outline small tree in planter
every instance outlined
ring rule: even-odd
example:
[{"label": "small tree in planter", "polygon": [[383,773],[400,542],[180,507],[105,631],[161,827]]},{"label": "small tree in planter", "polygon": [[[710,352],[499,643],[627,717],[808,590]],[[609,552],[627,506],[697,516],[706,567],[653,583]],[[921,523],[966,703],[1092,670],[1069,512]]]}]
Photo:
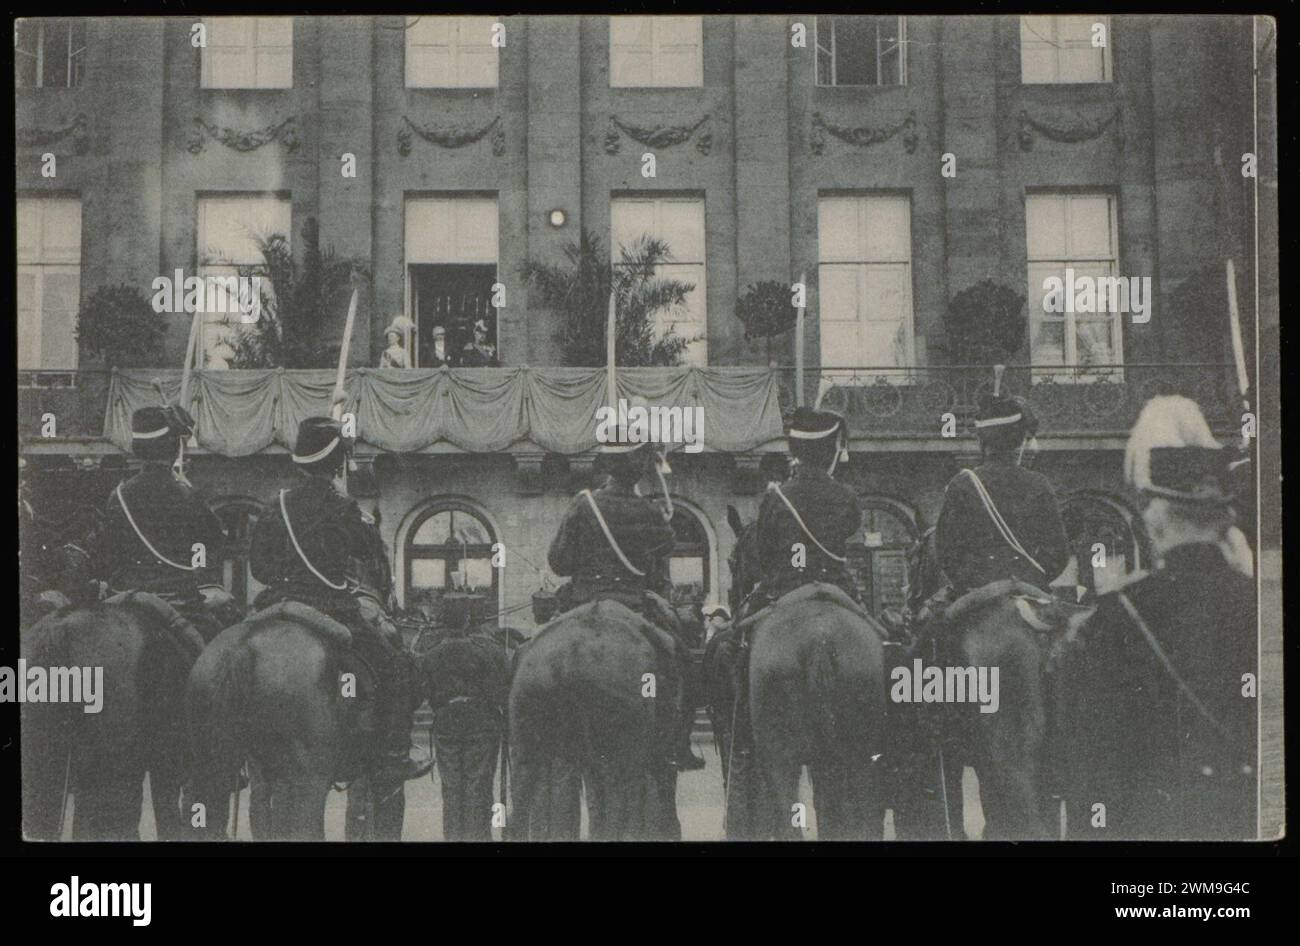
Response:
[{"label": "small tree in planter", "polygon": [[951,359],[955,364],[990,365],[1010,361],[1020,350],[1026,335],[1025,297],[1004,285],[985,279],[957,293],[949,302],[945,320]]},{"label": "small tree in planter", "polygon": [[765,339],[766,346],[766,361],[770,365],[772,361],[772,339],[789,331],[796,325],[797,311],[792,302],[792,290],[790,285],[776,281],[768,280],[749,285],[737,300],[735,315],[745,326],[745,341],[757,338]]},{"label": "small tree in planter", "polygon": [[566,365],[578,367],[598,367],[606,362],[605,335],[611,286],[617,295],[616,350],[618,366],[632,367],[679,365],[686,347],[697,338],[683,338],[671,330],[656,338],[655,315],[681,308],[694,285],[657,275],[656,268],[672,259],[665,242],[648,236],[620,249],[620,261],[614,265],[599,238],[584,230],[577,241],[564,249],[565,263],[558,265],[530,261],[524,267],[525,280],[538,291],[545,306],[558,310],[564,319],[559,336]]},{"label": "small tree in planter", "polygon": [[355,260],[337,257],[332,248],[321,249],[317,219],[309,216],[302,228],[303,252],[301,266],[295,261],[286,235],[277,233],[255,236],[256,242],[264,260],[264,265],[239,267],[241,276],[261,275],[265,281],[261,302],[261,317],[251,326],[239,326],[234,342],[235,355],[230,366],[234,368],[332,368],[336,361],[334,347],[322,341],[321,332],[327,313],[343,309],[347,305],[354,275],[368,276],[368,271]]},{"label": "small tree in planter", "polygon": [[167,329],[166,316],[154,310],[150,296],[127,284],[98,288],[82,305],[79,312],[76,334],[79,344],[103,360],[106,367],[145,367],[155,365],[161,353],[161,341]]}]

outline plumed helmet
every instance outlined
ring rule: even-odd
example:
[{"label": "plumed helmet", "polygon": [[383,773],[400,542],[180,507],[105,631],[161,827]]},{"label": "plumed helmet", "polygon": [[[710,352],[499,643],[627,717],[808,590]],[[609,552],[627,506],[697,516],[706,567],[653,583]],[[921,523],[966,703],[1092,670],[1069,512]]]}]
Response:
[{"label": "plumed helmet", "polygon": [[1160,396],[1152,399],[1144,406],[1131,432],[1125,453],[1125,476],[1130,485],[1142,493],[1182,502],[1223,504],[1231,501],[1230,476],[1230,452],[1218,443],[1197,404],[1182,396]]},{"label": "plumed helmet", "polygon": [[1026,438],[1036,435],[1038,422],[1035,414],[1024,399],[1016,396],[987,394],[981,396],[975,420],[975,431],[981,443],[994,449],[1008,450],[1017,448]]}]

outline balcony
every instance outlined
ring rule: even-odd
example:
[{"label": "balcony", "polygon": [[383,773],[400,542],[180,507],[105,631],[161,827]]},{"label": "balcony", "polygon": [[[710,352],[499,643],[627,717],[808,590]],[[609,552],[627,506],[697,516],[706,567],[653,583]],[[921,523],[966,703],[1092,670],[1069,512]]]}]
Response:
[{"label": "balcony", "polygon": [[[594,445],[595,410],[605,400],[604,370],[541,367],[396,371],[357,369],[349,374],[350,408],[358,412],[363,450],[428,451],[440,445],[472,452],[497,452],[525,442],[559,453],[580,453]],[[1239,428],[1241,409],[1230,364],[1131,364],[1074,370],[1009,367],[1003,379],[1003,392],[1025,396],[1039,417],[1041,440],[1112,440],[1125,437],[1143,403],[1159,394],[1183,394],[1198,402],[1216,433],[1227,438]],[[817,403],[845,414],[855,438],[893,444],[895,449],[943,447],[939,429],[951,412],[960,432],[969,428],[981,394],[992,390],[992,372],[988,367],[873,368],[806,369],[805,404]],[[146,403],[158,403],[155,377],[172,398],[179,387],[179,371],[19,372],[18,419],[20,437],[27,449],[59,453],[113,453],[129,444],[129,411]],[[780,448],[780,414],[794,408],[794,368],[620,369],[620,395],[651,404],[705,408],[705,448],[732,452]],[[195,381],[201,445],[209,452],[237,456],[289,445],[301,412],[326,413],[333,371],[199,372]],[[55,436],[43,437],[42,424],[52,416]]]},{"label": "balcony", "polygon": [[[1125,438],[1144,403],[1155,395],[1180,394],[1197,401],[1215,433],[1224,436],[1240,428],[1241,407],[1233,366],[1225,364],[1131,364],[1080,368],[1007,367],[1002,383],[1001,392],[1025,397],[1039,420],[1039,438]],[[974,419],[980,396],[993,390],[993,371],[990,367],[945,366],[924,368],[869,368],[804,369],[804,403],[812,405],[821,393],[821,406],[844,414],[855,437],[878,439],[936,438],[948,412],[956,418],[958,432],[967,430]],[[779,368],[782,410],[789,410],[795,403],[795,369]]]}]

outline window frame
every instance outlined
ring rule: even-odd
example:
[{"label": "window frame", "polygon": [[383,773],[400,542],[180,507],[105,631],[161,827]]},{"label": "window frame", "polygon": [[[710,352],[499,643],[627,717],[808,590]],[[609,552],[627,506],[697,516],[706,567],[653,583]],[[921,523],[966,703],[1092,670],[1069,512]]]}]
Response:
[{"label": "window frame", "polygon": [[[264,276],[265,260],[245,262],[240,260],[212,261],[207,255],[207,248],[202,242],[206,231],[205,220],[205,204],[223,201],[248,200],[274,201],[283,205],[288,214],[284,234],[291,250],[293,245],[293,207],[291,193],[283,191],[229,191],[207,192],[199,191],[195,199],[195,275],[206,283],[213,276],[240,276],[240,270],[254,269]],[[201,368],[208,367],[209,354],[216,345],[209,340],[213,335],[232,323],[229,312],[205,312],[200,339]],[[239,320],[234,320],[236,335],[241,329]],[[274,291],[268,280],[263,283],[264,288]]]},{"label": "window frame", "polygon": [[[500,87],[500,49],[488,42],[493,66],[493,82],[489,85],[459,81],[444,84],[438,83],[413,83],[412,78],[412,48],[436,48],[435,44],[412,44],[412,28],[423,15],[408,15],[404,35],[403,53],[404,87],[408,89],[496,89]],[[467,45],[461,41],[461,30],[467,20],[486,20],[499,23],[499,19],[489,16],[451,15],[439,18],[448,19],[456,37],[447,44],[451,64],[450,70],[453,77],[460,80],[460,50]]]},{"label": "window frame", "polygon": [[[466,560],[483,559],[491,560],[494,554],[492,546],[502,541],[492,522],[485,512],[471,501],[456,496],[444,496],[431,499],[422,505],[403,527],[401,538],[401,600],[404,610],[414,607],[413,593],[417,590],[412,582],[415,560],[436,560],[444,562],[442,591],[455,590],[450,580],[454,570],[450,567],[453,562],[462,563]],[[416,543],[416,537],[425,523],[441,513],[461,514],[470,517],[482,527],[488,538],[487,543],[433,545]],[[490,565],[492,580],[489,594],[493,611],[491,621],[497,624],[503,583],[502,568]]]},{"label": "window frame", "polygon": [[[659,226],[660,208],[667,203],[690,203],[699,207],[700,228],[699,243],[703,251],[703,258],[697,261],[679,258],[670,243],[668,248],[673,254],[672,260],[656,268],[656,276],[661,276],[660,268],[698,267],[699,280],[680,280],[693,282],[703,308],[697,320],[702,337],[689,345],[683,353],[683,362],[687,365],[708,366],[709,317],[707,287],[708,253],[708,231],[707,204],[704,194],[642,192],[616,192],[610,198],[610,263],[617,268],[620,264],[622,244],[618,242],[614,223],[615,205],[622,203],[647,203],[653,206],[655,226]],[[656,330],[661,331],[665,323],[658,313],[655,317]],[[670,329],[684,320],[678,319],[666,324]],[[653,238],[657,233],[649,232]]]},{"label": "window frame", "polygon": [[[1104,190],[1035,190],[1025,193],[1026,245],[1025,253],[1028,318],[1027,330],[1032,382],[1087,383],[1103,380],[1123,382],[1124,348],[1123,311],[1109,313],[1113,362],[1094,370],[1078,361],[1078,317],[1093,315],[1092,321],[1103,321],[1094,313],[1063,312],[1050,314],[1050,321],[1063,325],[1064,340],[1063,363],[1059,365],[1035,363],[1035,338],[1038,327],[1049,320],[1041,305],[1033,305],[1038,293],[1029,278],[1034,266],[1060,265],[1056,272],[1063,277],[1066,269],[1107,263],[1107,277],[1120,278],[1119,211],[1117,195]],[[1106,199],[1108,208],[1108,238],[1111,253],[1107,256],[1071,255],[1069,244],[1070,234],[1070,205],[1077,198]],[[1028,230],[1029,205],[1031,201],[1057,197],[1065,202],[1063,218],[1065,251],[1063,258],[1031,255]]]},{"label": "window frame", "polygon": [[[864,384],[882,381],[903,384],[915,383],[917,376],[916,314],[915,297],[915,251],[912,196],[910,192],[880,191],[823,191],[818,193],[818,293],[819,361],[823,378],[836,384]],[[873,268],[884,270],[898,266],[906,267],[906,277],[901,281],[906,291],[906,317],[900,323],[904,331],[903,362],[895,366],[873,365],[825,366],[826,333],[819,331],[825,319],[826,282],[824,276],[828,267],[846,268],[853,267],[855,271],[855,317],[852,321],[858,330],[857,362],[864,353],[862,327],[865,322],[885,320],[867,318],[867,274]],[[872,201],[901,201],[906,207],[907,234],[906,239],[907,255],[884,256],[880,258],[824,259],[821,207],[831,200],[853,200],[857,205],[859,235],[870,228],[866,212]],[[851,370],[858,368],[874,369],[864,374]]]},{"label": "window frame", "polygon": [[[16,361],[18,371],[34,371],[53,372],[78,370],[80,362],[79,346],[74,339],[79,317],[82,294],[82,275],[84,247],[84,208],[80,195],[66,194],[20,194],[16,198],[16,220],[21,223],[23,202],[40,208],[39,236],[36,242],[36,256],[24,259],[21,236],[16,232],[18,246],[16,250],[16,308],[15,317],[20,337],[30,337],[22,330],[21,279],[25,272],[36,277],[33,295],[33,311],[32,322],[35,329],[35,365],[25,365]],[[71,353],[71,364],[63,366],[41,364],[46,312],[44,303],[46,278],[51,276],[75,276],[77,284],[76,297],[69,326],[74,338]],[[65,259],[55,256],[46,259],[45,251],[46,213],[53,203],[75,205],[77,213],[77,244],[74,261],[70,252]],[[20,356],[22,350],[20,342],[16,356]]]},{"label": "window frame", "polygon": [[1062,16],[1087,16],[1079,14],[1035,14],[1050,17],[1052,21],[1052,38],[1038,37],[1044,42],[1055,49],[1054,62],[1054,78],[1029,80],[1025,79],[1024,32],[1028,28],[1026,22],[1029,15],[1022,15],[1017,18],[1017,40],[1020,53],[1020,85],[1037,86],[1074,85],[1105,85],[1114,83],[1113,63],[1111,50],[1113,43],[1112,17],[1108,14],[1103,14],[1093,18],[1093,23],[1100,22],[1105,26],[1106,45],[1101,48],[1102,60],[1102,77],[1098,79],[1061,79],[1060,55],[1063,48],[1059,44],[1059,22]]},{"label": "window frame", "polygon": [[[42,89],[47,88],[74,89],[81,86],[86,64],[85,54],[89,44],[86,34],[86,23],[80,18],[30,18],[36,28],[35,56],[15,44],[15,61],[20,55],[35,59],[35,84],[19,87],[16,80],[16,88]],[[47,85],[44,80],[46,25],[67,27],[67,60],[65,64],[65,83],[61,85]],[[82,45],[74,50],[74,43],[79,31]]]},{"label": "window frame", "polygon": [[[206,90],[281,90],[294,88],[294,58],[295,33],[293,16],[275,16],[254,15],[234,17],[203,17],[201,21],[205,27],[206,41],[200,52],[200,88]],[[251,22],[253,33],[252,41],[243,48],[251,54],[254,77],[252,84],[229,85],[214,85],[212,74],[212,61],[210,56],[213,21],[220,19],[243,19]],[[266,48],[288,48],[288,84],[264,84],[258,81],[256,75],[257,67],[258,33],[263,20],[286,20],[289,27],[289,38],[286,46],[266,46]]]},{"label": "window frame", "polygon": [[[835,81],[837,44],[834,27],[831,22],[831,43],[829,47],[823,47],[820,21],[824,16],[829,19],[836,15],[814,15],[814,55],[813,59],[814,85],[819,88],[845,88],[872,89],[899,88],[908,86],[908,57],[907,16],[897,15],[899,38],[899,81],[888,83],[881,82],[881,43],[878,26],[876,30],[876,52],[875,56],[877,80],[875,84],[841,83]],[[827,84],[821,81],[821,58],[824,49],[830,60],[831,81]],[[871,18],[878,19],[889,14],[870,14]]]},{"label": "window frame", "polygon": [[[607,37],[609,84],[611,88],[624,88],[629,89],[702,88],[704,84],[704,17],[699,15],[636,15],[609,16],[609,27]],[[694,82],[664,82],[660,75],[659,55],[661,47],[658,32],[661,23],[670,18],[696,21],[698,41],[695,45],[696,53],[692,64],[694,69]],[[650,76],[648,82],[625,83],[616,81],[615,50],[622,48],[644,48],[615,43],[614,25],[617,18],[626,20],[641,19],[649,21],[650,29]]]}]

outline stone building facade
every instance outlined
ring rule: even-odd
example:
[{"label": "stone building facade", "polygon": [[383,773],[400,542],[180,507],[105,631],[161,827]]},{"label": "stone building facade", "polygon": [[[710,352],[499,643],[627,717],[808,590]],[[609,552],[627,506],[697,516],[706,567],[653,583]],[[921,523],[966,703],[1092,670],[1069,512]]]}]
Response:
[{"label": "stone building facade", "polygon": [[[1057,483],[1081,549],[1105,543],[1120,574],[1143,563],[1143,543],[1119,474],[1123,438],[1143,399],[1166,390],[1195,395],[1225,440],[1235,437],[1240,418],[1223,275],[1227,258],[1236,264],[1248,366],[1257,335],[1276,351],[1276,271],[1255,272],[1254,180],[1241,175],[1242,156],[1259,148],[1259,176],[1276,182],[1271,143],[1270,88],[1257,107],[1251,69],[1267,39],[1248,17],[823,17],[805,16],[407,18],[402,16],[250,18],[236,22],[141,18],[27,21],[20,32],[16,171],[20,240],[20,332],[40,340],[19,351],[19,427],[34,497],[56,519],[70,501],[105,497],[127,461],[103,434],[113,375],[70,341],[78,303],[105,284],[148,288],[157,276],[232,263],[241,213],[286,230],[296,253],[304,223],[317,220],[322,244],[369,267],[351,351],[353,366],[377,366],[392,318],[405,314],[418,328],[411,355],[422,365],[432,326],[446,320],[458,345],[481,313],[504,368],[563,365],[558,319],[523,282],[528,261],[555,262],[585,228],[608,244],[632,227],[672,229],[682,274],[699,287],[688,315],[702,336],[691,357],[703,369],[766,365],[767,350],[733,314],[745,287],[763,280],[807,283],[804,393],[849,414],[854,458],[844,474],[863,496],[864,522],[854,560],[873,608],[899,600],[902,550],[936,517],[945,483],[975,451],[964,425],[991,371],[957,364],[943,316],[953,295],[987,278],[1029,297],[1030,327],[1006,377],[1042,414],[1038,467]],[[545,550],[572,492],[590,479],[590,451],[558,456],[524,440],[487,455],[439,442],[399,456],[368,447],[361,431],[364,468],[354,484],[392,547],[403,605],[448,582],[491,583],[507,624],[529,625],[528,598],[544,579]],[[696,596],[725,598],[730,587],[728,504],[753,517],[764,480],[780,473],[779,440],[728,454],[708,449],[675,457],[673,488],[682,510],[675,574]],[[1153,304],[1145,322],[1122,315],[1098,325],[1039,321],[1034,279],[1068,263],[1088,272],[1151,279]],[[238,544],[253,516],[295,474],[281,446],[244,458],[197,450],[190,475],[224,511]],[[794,341],[787,333],[771,349],[785,407],[795,403]],[[172,314],[156,368],[177,369],[185,352],[189,316]],[[318,333],[338,345],[343,309],[320,314]],[[219,330],[205,333],[207,371],[223,367]],[[247,588],[237,548],[225,580]],[[503,569],[483,565],[497,542],[507,550]],[[1260,250],[1277,239],[1266,213]],[[499,284],[503,305],[481,301]]]}]

